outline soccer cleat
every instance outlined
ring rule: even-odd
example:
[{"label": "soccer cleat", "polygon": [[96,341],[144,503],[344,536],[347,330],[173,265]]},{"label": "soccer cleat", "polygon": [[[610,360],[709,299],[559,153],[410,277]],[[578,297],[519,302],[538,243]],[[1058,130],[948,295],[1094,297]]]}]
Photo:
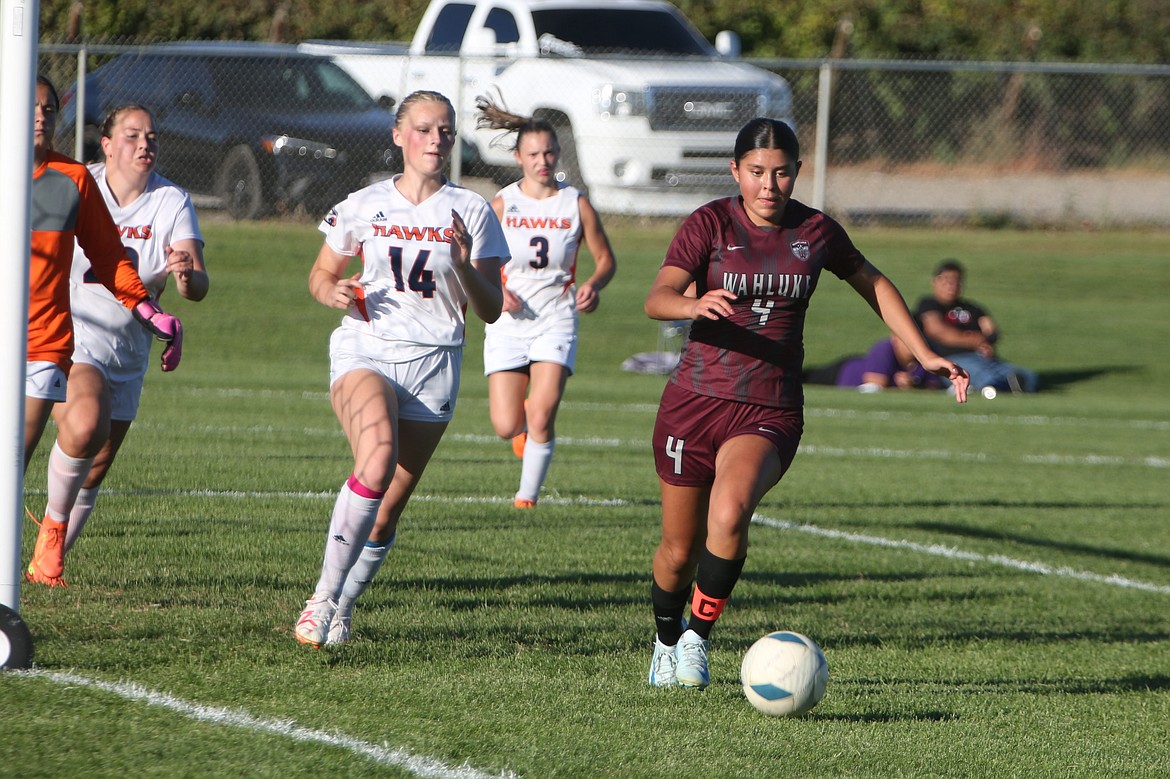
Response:
[{"label": "soccer cleat", "polygon": [[26,572],[26,578],[31,582],[43,584],[52,587],[68,586],[62,578],[64,563],[64,545],[68,521],[58,522],[46,516],[41,522],[32,558]]},{"label": "soccer cleat", "polygon": [[676,672],[677,659],[676,654],[676,646],[668,646],[662,643],[656,635],[648,678],[648,682],[651,686],[664,687],[671,687],[677,685]]},{"label": "soccer cleat", "polygon": [[326,643],[332,620],[338,604],[326,598],[312,598],[307,601],[295,627],[295,637],[298,642],[315,648],[319,648]]},{"label": "soccer cleat", "polygon": [[514,507],[518,509],[530,509],[536,507],[536,501],[519,498],[514,499]]},{"label": "soccer cleat", "polygon": [[[512,438],[511,442],[513,451],[517,458],[523,459],[527,436],[527,427],[526,425],[525,431]],[[525,418],[525,424],[527,425],[527,413],[528,400],[526,398],[523,403]]]},{"label": "soccer cleat", "polygon": [[678,685],[689,688],[704,689],[710,682],[708,659],[710,647],[710,642],[702,638],[692,630],[688,629],[683,634],[676,647],[676,665],[675,674]]},{"label": "soccer cleat", "polygon": [[350,638],[352,614],[352,610],[343,610],[339,608],[334,614],[330,622],[325,644],[327,646],[343,645],[349,642]]}]

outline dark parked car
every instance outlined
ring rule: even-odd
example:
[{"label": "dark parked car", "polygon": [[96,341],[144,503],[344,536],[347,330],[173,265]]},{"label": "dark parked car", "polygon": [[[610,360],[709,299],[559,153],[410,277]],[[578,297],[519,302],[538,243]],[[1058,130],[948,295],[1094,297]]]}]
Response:
[{"label": "dark parked car", "polygon": [[[291,46],[261,44],[173,43],[134,49],[95,69],[86,79],[84,120],[86,160],[99,159],[98,129],[106,112],[123,103],[138,102],[153,111],[161,143],[157,171],[194,194],[219,196],[232,217],[249,220],[275,208],[290,210],[302,202],[312,214],[322,213],[374,175],[384,176],[400,165],[400,152],[391,140],[392,113],[328,58],[301,53]],[[75,148],[76,84],[63,94],[56,147],[69,153]]]}]

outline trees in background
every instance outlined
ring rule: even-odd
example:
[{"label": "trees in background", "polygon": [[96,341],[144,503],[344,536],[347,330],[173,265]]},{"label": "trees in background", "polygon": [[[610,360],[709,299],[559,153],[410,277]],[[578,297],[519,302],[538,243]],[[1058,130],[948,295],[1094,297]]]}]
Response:
[{"label": "trees in background", "polygon": [[[1023,60],[1159,64],[1170,62],[1170,14],[1165,14],[1165,0],[820,0],[811,2],[764,0],[676,0],[677,4],[710,40],[718,30],[731,29],[741,36],[745,57],[815,59],[835,55],[862,58],[906,58],[959,60]],[[386,0],[351,3],[320,3],[307,0],[211,0],[197,4],[184,0],[41,0],[42,38],[62,43],[79,34],[90,40],[135,39],[172,40],[191,39],[272,40],[296,41],[314,38],[361,40],[409,40],[428,0]]]}]

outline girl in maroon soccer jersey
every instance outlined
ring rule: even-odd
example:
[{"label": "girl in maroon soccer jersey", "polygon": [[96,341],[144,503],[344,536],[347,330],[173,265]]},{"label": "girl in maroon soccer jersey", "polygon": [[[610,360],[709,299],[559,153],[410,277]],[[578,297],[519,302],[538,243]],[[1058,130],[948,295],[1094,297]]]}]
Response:
[{"label": "girl in maroon soccer jersey", "polygon": [[[761,499],[783,476],[795,455],[803,429],[803,327],[809,300],[824,268],[848,282],[906,345],[924,368],[953,382],[957,402],[966,402],[967,373],[929,348],[895,285],[863,257],[838,222],[791,198],[800,165],[798,140],[789,126],[777,120],[756,117],[739,131],[730,168],[741,195],[710,202],[692,213],[678,230],[644,304],[652,320],[693,320],[688,342],[663,394],[652,438],[662,497],[662,537],[653,559],[652,602],[657,631],[648,682],[653,685],[704,688],[708,683],[709,635],[744,567],[750,518]],[[689,625],[682,617],[689,600],[691,609]]]}]

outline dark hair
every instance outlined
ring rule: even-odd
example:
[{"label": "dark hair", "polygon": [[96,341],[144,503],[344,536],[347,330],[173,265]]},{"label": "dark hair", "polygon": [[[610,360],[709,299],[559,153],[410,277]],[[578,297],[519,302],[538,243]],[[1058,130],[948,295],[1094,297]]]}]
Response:
[{"label": "dark hair", "polygon": [[60,101],[59,96],[55,87],[49,79],[45,75],[38,74],[36,78],[36,84],[45,86],[52,96],[55,105],[59,108],[60,106]]},{"label": "dark hair", "polygon": [[936,277],[944,273],[951,272],[957,272],[961,278],[964,274],[964,268],[958,260],[951,258],[945,258],[936,267],[933,274]]},{"label": "dark hair", "polygon": [[117,106],[107,114],[100,128],[100,136],[108,138],[112,138],[113,129],[119,118],[124,114],[133,111],[142,111],[151,117],[152,123],[154,118],[152,112],[141,104],[133,103],[128,103]]},{"label": "dark hair", "polygon": [[512,113],[485,96],[477,96],[476,105],[480,115],[477,120],[477,128],[497,129],[515,133],[516,137],[512,150],[518,149],[524,136],[530,133],[549,133],[555,145],[559,148],[559,141],[554,127],[550,122],[542,118],[536,118]]},{"label": "dark hair", "polygon": [[734,150],[734,158],[737,162],[750,152],[759,149],[779,149],[787,153],[794,161],[800,159],[799,143],[795,133],[789,125],[781,121],[764,117],[758,117],[751,120],[741,128],[736,138]]}]

